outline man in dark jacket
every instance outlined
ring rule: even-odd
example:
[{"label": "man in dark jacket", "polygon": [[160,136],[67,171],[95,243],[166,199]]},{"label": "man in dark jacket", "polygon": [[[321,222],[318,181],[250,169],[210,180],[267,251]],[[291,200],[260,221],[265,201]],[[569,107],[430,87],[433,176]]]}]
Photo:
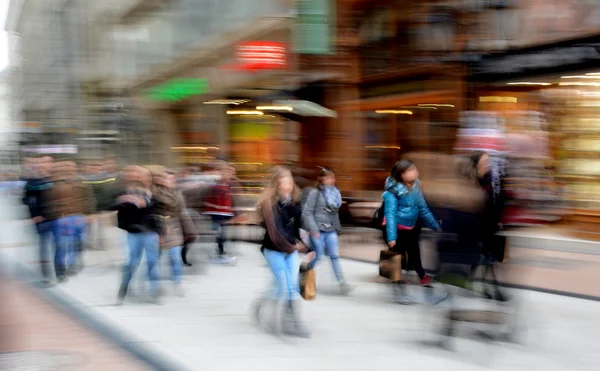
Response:
[{"label": "man in dark jacket", "polygon": [[[39,252],[40,256],[41,272],[46,282],[50,283],[50,278],[51,270],[49,266],[49,251],[48,246],[53,230],[51,221],[45,219],[44,214],[50,205],[46,204],[51,201],[46,195],[52,187],[52,183],[50,179],[50,171],[53,161],[52,157],[42,157],[42,158],[30,160],[31,172],[25,186],[23,200],[24,204],[28,206],[32,220],[35,224],[39,240]],[[56,245],[56,238],[54,242]]]}]

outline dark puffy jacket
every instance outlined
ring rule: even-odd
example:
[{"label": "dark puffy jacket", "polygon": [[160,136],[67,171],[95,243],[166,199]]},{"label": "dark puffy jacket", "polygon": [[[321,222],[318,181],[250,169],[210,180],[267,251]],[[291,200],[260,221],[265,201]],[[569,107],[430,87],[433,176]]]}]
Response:
[{"label": "dark puffy jacket", "polygon": [[[295,245],[296,241],[300,240],[300,233],[302,213],[302,208],[300,203],[284,205],[278,202],[273,207],[273,211],[276,227],[279,232],[290,244]],[[277,251],[288,253],[292,251],[284,251],[272,242],[268,232],[265,232],[262,248]]]}]

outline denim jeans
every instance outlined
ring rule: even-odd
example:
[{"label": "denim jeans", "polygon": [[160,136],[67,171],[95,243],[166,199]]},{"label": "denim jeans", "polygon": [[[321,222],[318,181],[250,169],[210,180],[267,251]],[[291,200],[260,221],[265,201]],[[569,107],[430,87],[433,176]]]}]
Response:
[{"label": "denim jeans", "polygon": [[54,262],[56,274],[61,271],[60,264],[62,258],[64,262],[64,257],[57,247],[58,243],[58,230],[54,226],[54,221],[44,221],[36,224],[36,228],[39,236],[39,254],[41,265],[41,270],[42,276],[46,279],[50,279],[51,270],[49,265],[50,259],[50,253],[53,249],[55,254]]},{"label": "denim jeans", "polygon": [[157,233],[151,232],[146,232],[142,233],[128,233],[127,240],[129,255],[129,259],[127,264],[124,269],[123,278],[121,288],[127,290],[133,276],[141,261],[142,255],[145,251],[147,261],[148,271],[152,295],[158,295],[159,283],[158,263],[159,251],[159,237]]},{"label": "denim jeans", "polygon": [[177,246],[167,250],[170,264],[171,268],[171,275],[172,281],[176,284],[180,284],[182,279],[183,271],[183,263],[181,254],[182,246]]},{"label": "denim jeans", "polygon": [[311,245],[316,254],[316,258],[310,263],[310,269],[314,268],[318,261],[326,254],[330,259],[332,264],[332,268],[338,282],[345,282],[339,261],[339,249],[338,236],[336,232],[320,232],[319,238],[316,238],[311,235],[310,237]]},{"label": "denim jeans", "polygon": [[275,287],[272,293],[272,298],[282,300],[286,299],[291,300],[299,299],[299,279],[300,259],[297,251],[291,254],[276,251],[267,249],[264,249],[263,254],[275,278]]},{"label": "denim jeans", "polygon": [[58,235],[57,246],[57,250],[60,256],[62,266],[66,268],[60,268],[63,275],[65,273],[62,271],[74,266],[81,261],[82,248],[86,237],[86,218],[82,215],[73,215],[57,219],[54,223]]},{"label": "denim jeans", "polygon": [[216,240],[218,247],[218,255],[225,255],[224,246],[225,240],[225,235],[223,227],[223,224],[233,217],[221,215],[211,215],[212,223],[212,229],[217,232],[217,236]]}]

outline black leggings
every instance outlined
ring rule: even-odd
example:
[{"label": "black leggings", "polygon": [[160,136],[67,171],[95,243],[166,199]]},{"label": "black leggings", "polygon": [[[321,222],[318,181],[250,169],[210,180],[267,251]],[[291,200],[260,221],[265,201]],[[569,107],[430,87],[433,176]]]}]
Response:
[{"label": "black leggings", "polygon": [[398,230],[397,235],[396,244],[393,250],[397,253],[407,255],[406,270],[410,267],[414,269],[420,278],[423,279],[426,275],[422,265],[419,242],[420,232],[420,228],[416,227],[410,230]]}]

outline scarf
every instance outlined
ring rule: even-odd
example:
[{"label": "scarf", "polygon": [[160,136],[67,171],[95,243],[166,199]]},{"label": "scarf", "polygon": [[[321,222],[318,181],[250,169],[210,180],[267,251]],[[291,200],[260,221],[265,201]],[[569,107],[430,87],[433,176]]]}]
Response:
[{"label": "scarf", "polygon": [[337,210],[341,207],[342,203],[341,193],[337,187],[333,186],[323,186],[323,184],[320,188],[323,195],[326,201],[328,208]]}]

